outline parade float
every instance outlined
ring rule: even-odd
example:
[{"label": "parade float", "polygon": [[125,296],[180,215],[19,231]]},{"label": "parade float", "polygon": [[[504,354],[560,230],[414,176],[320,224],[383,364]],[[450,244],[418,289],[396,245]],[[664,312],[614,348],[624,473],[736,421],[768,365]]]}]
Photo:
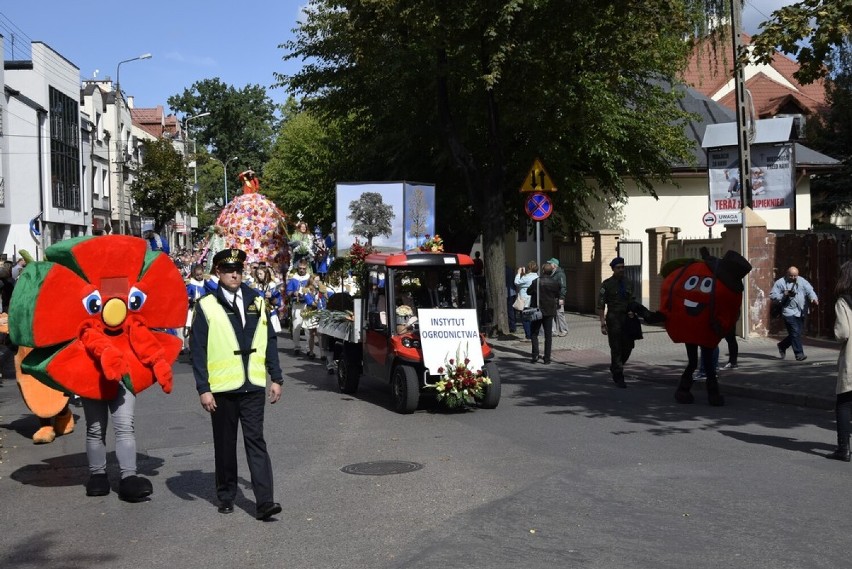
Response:
[{"label": "parade float", "polygon": [[246,170],[239,175],[243,190],[242,194],[237,196],[223,208],[208,236],[207,245],[202,256],[208,262],[220,250],[226,248],[237,248],[247,253],[247,263],[264,262],[268,265],[279,269],[288,267],[289,255],[287,227],[287,215],[273,202],[261,193],[258,180],[253,170]]}]

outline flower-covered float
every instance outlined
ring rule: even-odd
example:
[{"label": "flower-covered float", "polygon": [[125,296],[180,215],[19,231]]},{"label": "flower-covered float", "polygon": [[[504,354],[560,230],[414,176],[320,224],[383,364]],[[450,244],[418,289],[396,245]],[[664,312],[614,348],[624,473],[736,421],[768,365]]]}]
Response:
[{"label": "flower-covered float", "polygon": [[[224,207],[214,224],[220,229],[225,248],[237,248],[246,252],[248,263],[264,262],[277,269],[289,263],[289,255],[287,231],[287,216],[270,200],[259,192],[259,183],[253,172],[248,171],[241,174],[241,182],[243,182],[244,193],[236,197]],[[247,172],[251,172],[251,178],[242,178]]]}]

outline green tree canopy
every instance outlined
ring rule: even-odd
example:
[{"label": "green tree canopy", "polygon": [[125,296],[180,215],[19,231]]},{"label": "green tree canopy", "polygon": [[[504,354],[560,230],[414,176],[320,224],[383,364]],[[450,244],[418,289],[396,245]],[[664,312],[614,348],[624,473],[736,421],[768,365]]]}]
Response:
[{"label": "green tree canopy", "polygon": [[[467,216],[467,226],[483,233],[486,265],[491,283],[503,280],[505,230],[520,210],[521,199],[516,190],[535,156],[541,157],[558,188],[555,222],[574,228],[590,225],[587,204],[592,200],[614,201],[625,197],[624,176],[632,176],[640,187],[653,195],[654,181],[669,179],[671,163],[688,161],[688,144],[681,126],[685,118],[670,87],[685,64],[689,46],[684,39],[694,28],[694,1],[572,0],[505,1],[468,0],[450,3],[415,0],[403,3],[391,0],[317,0],[309,4],[293,40],[283,45],[287,57],[306,61],[300,72],[278,78],[321,120],[346,119],[359,126],[351,132],[364,155],[371,157],[377,180],[405,179],[437,182],[438,232],[449,236],[444,220]],[[492,288],[492,306],[504,313],[500,286]]]},{"label": "green tree canopy", "polygon": [[142,140],[142,151],[144,159],[140,165],[134,169],[135,178],[130,187],[130,195],[142,216],[153,218],[157,229],[161,230],[167,220],[173,219],[176,211],[189,212],[192,195],[188,173],[181,154],[173,147],[172,142],[166,139],[153,140]]},{"label": "green tree canopy", "polygon": [[754,49],[753,55],[759,62],[768,63],[777,49],[794,57],[800,66],[794,75],[799,82],[807,84],[812,82],[828,73],[837,49],[847,40],[852,32],[852,3],[848,0],[804,0],[781,8],[772,13],[771,19],[760,24],[760,33],[752,38]]},{"label": "green tree canopy", "polygon": [[239,159],[230,164],[228,170],[238,172],[250,168],[261,174],[262,167],[268,159],[277,126],[276,106],[268,96],[264,87],[257,85],[249,85],[240,90],[225,84],[218,78],[197,81],[182,93],[168,98],[168,104],[173,111],[188,116],[194,116],[207,112],[211,115],[191,120],[191,137],[196,140],[198,145],[209,148],[213,156],[223,161],[235,156]]}]

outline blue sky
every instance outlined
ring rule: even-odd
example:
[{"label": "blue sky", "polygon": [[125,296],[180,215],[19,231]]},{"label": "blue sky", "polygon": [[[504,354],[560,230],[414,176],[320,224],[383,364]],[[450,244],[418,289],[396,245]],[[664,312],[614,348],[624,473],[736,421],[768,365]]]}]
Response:
[{"label": "blue sky", "polygon": [[[271,87],[274,73],[294,73],[301,64],[297,61],[281,61],[285,51],[276,47],[290,38],[308,0],[254,0],[222,3],[205,0],[151,0],[134,3],[84,0],[39,2],[32,0],[6,0],[0,6],[0,33],[5,37],[6,59],[13,59],[9,51],[10,36],[14,34],[17,47],[34,41],[44,42],[78,67],[82,79],[92,78],[98,69],[98,78],[115,77],[117,62],[151,52],[152,59],[126,63],[121,66],[121,86],[126,95],[133,96],[137,107],[167,106],[167,97],[181,93],[197,81],[214,78],[240,89],[250,84]],[[743,14],[744,30],[754,34],[760,22],[768,19],[772,11],[783,5],[792,4],[793,0],[747,0]],[[282,89],[270,90],[268,95],[276,102],[283,102],[287,96]]]},{"label": "blue sky", "polygon": [[[0,3],[0,33],[4,36],[7,60],[12,58],[9,52],[9,34],[14,32],[17,46],[41,40],[78,67],[82,79],[92,78],[97,69],[99,78],[115,77],[118,62],[146,53],[154,55],[151,59],[122,63],[120,77],[122,92],[135,97],[136,107],[167,106],[167,97],[181,93],[197,81],[218,77],[222,81],[239,89],[249,84],[270,87],[274,81],[273,72],[290,73],[299,68],[299,63],[281,61],[285,51],[276,47],[290,38],[307,0],[270,0],[239,2],[211,2],[207,0],[148,0],[144,2],[109,2],[85,0],[39,2],[19,0],[8,0]],[[283,102],[287,95],[280,89],[268,91],[274,101]]]}]

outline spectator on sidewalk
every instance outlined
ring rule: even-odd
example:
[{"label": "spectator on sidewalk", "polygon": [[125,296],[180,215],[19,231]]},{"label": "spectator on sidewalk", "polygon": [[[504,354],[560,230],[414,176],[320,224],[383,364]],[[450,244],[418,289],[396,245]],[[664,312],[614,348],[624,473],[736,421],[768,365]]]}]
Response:
[{"label": "spectator on sidewalk", "polygon": [[770,300],[781,303],[781,313],[784,320],[788,335],[781,341],[777,345],[779,357],[784,360],[788,348],[792,347],[796,361],[804,361],[808,357],[804,354],[801,336],[804,323],[810,304],[818,306],[818,299],[813,287],[804,277],[800,277],[798,267],[792,266],[787,269],[786,276],[776,281],[770,293]]},{"label": "spectator on sidewalk", "polygon": [[[528,290],[531,283],[538,278],[537,270],[538,266],[536,261],[530,260],[526,267],[519,267],[516,275],[514,279],[514,283],[518,289],[518,294],[524,304],[524,308],[529,308],[531,300]],[[531,341],[531,322],[522,319],[522,325],[524,329],[525,337],[524,341]]]},{"label": "spectator on sidewalk", "polygon": [[558,302],[558,310],[554,318],[555,328],[555,335],[559,337],[563,337],[567,335],[568,331],[568,326],[565,318],[564,309],[565,300],[567,292],[567,282],[565,274],[559,264],[559,259],[552,258],[547,262],[554,267],[553,278],[559,283],[560,287]]},{"label": "spectator on sidewalk", "polygon": [[536,363],[540,358],[538,333],[543,329],[544,333],[544,345],[543,364],[551,364],[552,332],[553,321],[558,309],[560,286],[557,280],[552,277],[554,266],[548,262],[542,266],[542,275],[530,284],[529,289],[531,299],[530,306],[541,309],[542,319],[531,322],[531,336],[532,348],[531,363]]},{"label": "spectator on sidewalk", "polygon": [[507,310],[509,330],[510,333],[515,333],[517,324],[517,315],[513,305],[518,293],[514,280],[514,273],[510,266],[506,263],[505,268],[505,280],[507,304]]},{"label": "spectator on sidewalk", "polygon": [[837,299],[835,305],[836,319],[834,329],[835,336],[842,344],[838,359],[838,373],[836,387],[836,401],[835,406],[837,441],[837,449],[826,457],[830,459],[850,462],[850,421],[852,421],[852,344],[848,341],[852,335],[852,261],[847,261],[841,267],[835,289]]}]

